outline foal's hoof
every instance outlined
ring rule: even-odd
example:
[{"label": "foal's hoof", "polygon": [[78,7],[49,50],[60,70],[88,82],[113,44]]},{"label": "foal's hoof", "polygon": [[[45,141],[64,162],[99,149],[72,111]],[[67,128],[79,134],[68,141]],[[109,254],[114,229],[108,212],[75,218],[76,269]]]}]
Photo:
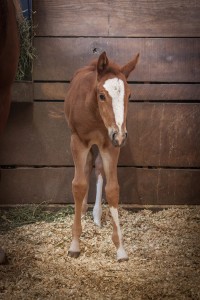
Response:
[{"label": "foal's hoof", "polygon": [[119,262],[128,261],[129,259],[127,254],[123,247],[120,247],[117,251],[117,261]]},{"label": "foal's hoof", "polygon": [[80,252],[68,251],[68,256],[74,258],[78,258],[80,254]]},{"label": "foal's hoof", "polygon": [[94,220],[94,224],[99,227],[101,228],[101,220],[95,219]]},{"label": "foal's hoof", "polygon": [[126,261],[130,260],[129,259],[128,257],[123,257],[125,258],[119,258],[118,261],[120,263]]}]

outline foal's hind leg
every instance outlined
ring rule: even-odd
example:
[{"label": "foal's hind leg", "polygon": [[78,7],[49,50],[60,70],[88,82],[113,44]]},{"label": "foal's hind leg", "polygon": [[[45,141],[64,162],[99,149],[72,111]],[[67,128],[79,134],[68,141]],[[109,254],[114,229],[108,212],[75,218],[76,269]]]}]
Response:
[{"label": "foal's hind leg", "polygon": [[83,217],[86,213],[88,208],[87,200],[88,202],[88,197],[89,185],[90,177],[92,169],[92,160],[93,156],[92,151],[91,149],[88,154],[85,168],[85,176],[86,174],[87,183],[88,185],[86,194],[83,200],[82,209],[82,215]]},{"label": "foal's hind leg", "polygon": [[81,219],[81,213],[83,200],[87,192],[88,186],[87,178],[85,172],[85,170],[89,149],[84,145],[76,134],[73,134],[71,138],[71,149],[75,166],[75,175],[72,184],[72,190],[75,203],[75,211],[74,222],[72,228],[72,240],[68,254],[72,257],[78,257],[80,253],[80,250],[79,239],[82,232]]},{"label": "foal's hind leg", "polygon": [[102,197],[103,179],[104,175],[102,158],[101,157],[99,153],[98,155],[95,162],[95,166],[96,184],[96,197],[95,204],[93,210],[93,214],[94,222],[97,226],[101,227],[102,206]]}]

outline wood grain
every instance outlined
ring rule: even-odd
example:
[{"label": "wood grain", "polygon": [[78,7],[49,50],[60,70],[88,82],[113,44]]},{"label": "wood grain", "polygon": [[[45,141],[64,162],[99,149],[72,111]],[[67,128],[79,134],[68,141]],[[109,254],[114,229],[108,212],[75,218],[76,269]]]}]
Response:
[{"label": "wood grain", "polygon": [[[127,144],[121,151],[121,155],[119,165],[124,166],[138,166],[173,167],[200,168],[200,157],[199,153],[200,145],[200,104],[138,103],[130,103],[129,107],[127,128],[129,134]],[[56,103],[40,102],[32,104],[18,103],[12,105],[11,112],[8,124],[0,143],[0,165],[29,166],[69,166],[73,165],[69,144],[70,142],[70,133],[64,118],[63,109],[63,103]]]},{"label": "wood grain", "polygon": [[70,140],[69,131],[64,116],[64,112],[63,103],[13,103],[6,129],[0,141],[0,164],[7,165],[18,165],[33,166],[38,165],[43,166],[54,165],[71,165],[72,163],[71,152],[69,146]]},{"label": "wood grain", "polygon": [[[129,83],[129,87],[131,88],[131,100],[134,101],[189,101],[200,101],[200,84],[142,84],[132,83],[134,84]],[[70,84],[59,82],[35,82],[34,85],[34,100],[64,100],[68,86]]]},{"label": "wood grain", "polygon": [[113,36],[150,37],[185,37],[195,37],[200,36],[200,24],[199,20],[200,10],[200,5],[199,1],[193,0],[189,1],[183,0],[170,1],[160,0],[142,1],[138,0],[134,1],[129,0],[125,1],[98,1],[90,0],[84,1],[60,0],[56,1],[50,0],[33,0],[34,22],[37,25],[36,30],[37,35],[42,36]]},{"label": "wood grain", "polygon": [[[189,205],[200,204],[200,170],[152,169],[125,168],[121,167],[118,172],[120,187],[120,204],[126,204],[149,205],[180,205],[185,204]],[[50,204],[62,204],[73,203],[71,188],[71,182],[73,178],[74,168],[69,167],[65,168],[28,168],[6,169],[1,169],[0,192],[0,205],[37,203]],[[93,172],[92,177],[88,203],[94,203],[95,197],[95,180]]]},{"label": "wood grain", "polygon": [[166,204],[170,205],[181,204],[186,204],[190,205],[195,204],[200,204],[200,184],[199,186],[200,178],[200,170],[188,170],[166,169],[151,169],[137,168],[125,167],[127,168],[119,167],[118,172],[121,194],[120,198],[122,203],[139,204],[165,205]]},{"label": "wood grain", "polygon": [[122,150],[120,162],[121,165],[146,166],[199,167],[200,167],[200,158],[199,154],[200,140],[200,127],[199,122],[200,108],[200,104],[190,104],[138,103],[131,103],[129,106],[127,127],[129,135],[127,145]]},{"label": "wood grain", "polygon": [[67,81],[71,79],[75,71],[81,67],[89,64],[91,60],[95,59],[105,50],[110,58],[114,60],[121,65],[127,63],[136,53],[140,52],[140,60],[135,70],[130,76],[129,81],[154,82],[172,82],[176,83],[181,82],[199,82],[200,74],[200,39],[196,38],[179,38],[175,39],[165,38],[135,38],[124,38],[126,39],[117,38],[35,38],[34,44],[37,50],[38,55],[34,65],[33,78],[36,81]]}]

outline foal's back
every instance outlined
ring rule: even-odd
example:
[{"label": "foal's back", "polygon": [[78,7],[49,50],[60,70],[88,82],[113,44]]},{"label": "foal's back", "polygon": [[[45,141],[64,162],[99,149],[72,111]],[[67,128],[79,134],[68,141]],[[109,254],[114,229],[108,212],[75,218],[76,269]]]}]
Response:
[{"label": "foal's back", "polygon": [[87,125],[91,127],[89,123],[95,121],[95,112],[97,108],[96,97],[96,70],[95,61],[90,65],[85,67],[78,70],[74,75],[72,79],[68,90],[66,95],[65,102],[65,113],[67,120],[69,126],[72,131],[77,130],[82,128],[83,124],[86,131],[87,129]]}]

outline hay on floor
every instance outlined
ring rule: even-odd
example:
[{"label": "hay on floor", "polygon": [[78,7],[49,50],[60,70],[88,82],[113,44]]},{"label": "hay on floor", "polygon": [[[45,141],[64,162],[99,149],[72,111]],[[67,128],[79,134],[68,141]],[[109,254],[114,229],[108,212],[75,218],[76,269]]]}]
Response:
[{"label": "hay on floor", "polygon": [[[121,263],[116,262],[116,252],[111,240],[112,227],[107,207],[104,207],[102,228],[95,227],[90,212],[83,221],[83,233],[81,239],[81,256],[77,259],[73,259],[67,256],[67,252],[71,238],[71,228],[73,215],[69,215],[51,222],[42,221],[14,228],[8,231],[4,231],[0,237],[0,245],[7,251],[10,265],[0,266],[0,299],[127,299],[200,299],[200,207],[168,209],[154,213],[149,210],[143,210],[136,213],[120,209],[120,219],[123,230],[125,246],[129,255],[129,261]],[[5,222],[12,223],[12,219],[8,219],[7,215],[3,215]]]}]

